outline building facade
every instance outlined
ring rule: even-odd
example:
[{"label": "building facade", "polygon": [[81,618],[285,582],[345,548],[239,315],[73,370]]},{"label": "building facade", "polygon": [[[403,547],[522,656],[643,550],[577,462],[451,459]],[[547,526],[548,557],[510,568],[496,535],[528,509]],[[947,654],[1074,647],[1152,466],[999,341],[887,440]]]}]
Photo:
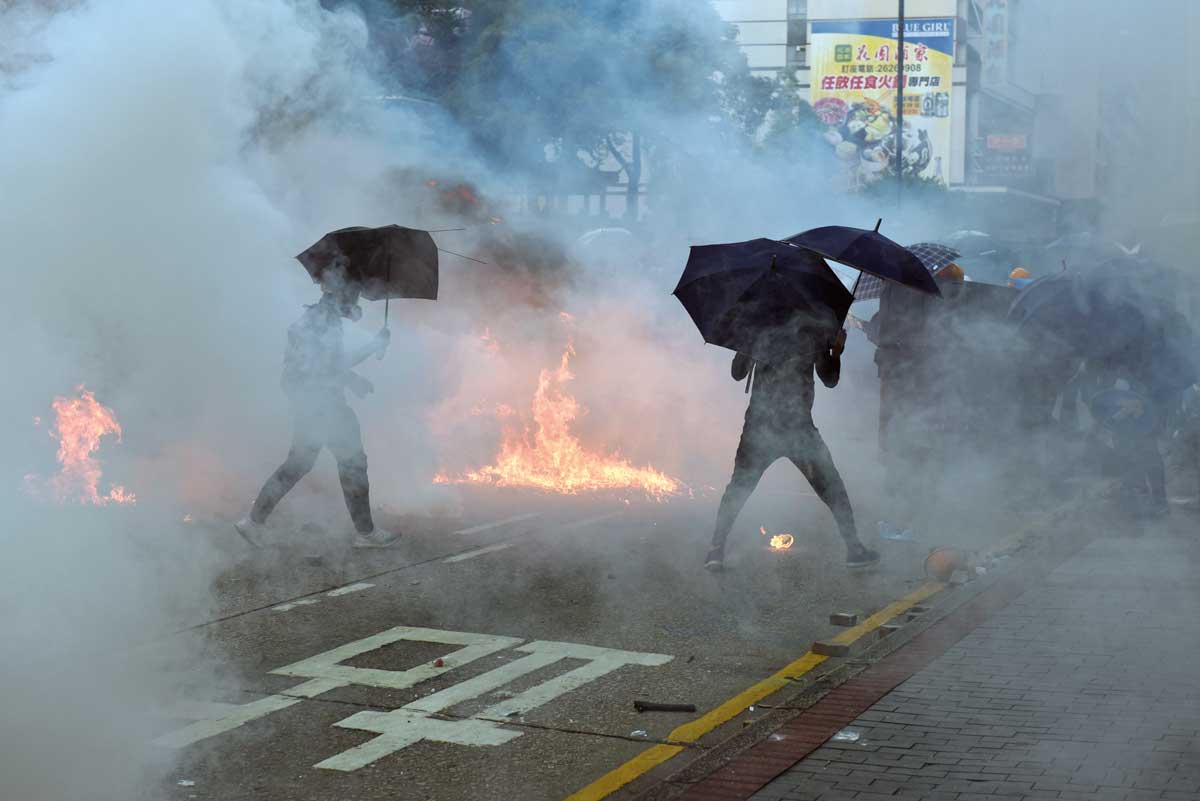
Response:
[{"label": "building facade", "polygon": [[[1029,0],[906,0],[905,173],[941,181],[989,214],[995,225],[1008,226],[1023,236],[1052,234],[1061,204],[1055,190],[1060,187],[1077,197],[1081,172],[1094,171],[1094,159],[1082,158],[1084,164],[1064,165],[1039,150],[1039,135],[1052,125],[1056,107],[1036,92],[1037,80],[1012,56],[1029,16],[1023,13]],[[895,111],[894,78],[895,49],[885,47],[896,28],[898,0],[718,0],[714,3],[724,19],[737,27],[740,44],[752,69],[763,76],[791,72],[802,95],[834,129],[828,135],[848,161],[858,155],[866,172],[877,168],[870,158],[884,159],[892,149],[883,134],[852,130],[876,104]],[[860,119],[843,122],[846,112]]]}]

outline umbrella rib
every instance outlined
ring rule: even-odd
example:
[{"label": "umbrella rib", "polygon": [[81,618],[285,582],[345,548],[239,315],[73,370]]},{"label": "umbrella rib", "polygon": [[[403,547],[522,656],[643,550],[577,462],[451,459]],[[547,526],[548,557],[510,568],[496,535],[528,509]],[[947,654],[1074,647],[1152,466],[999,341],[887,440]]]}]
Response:
[{"label": "umbrella rib", "polygon": [[452,251],[438,247],[439,252],[442,252],[485,265],[490,263],[482,260],[481,260]]}]

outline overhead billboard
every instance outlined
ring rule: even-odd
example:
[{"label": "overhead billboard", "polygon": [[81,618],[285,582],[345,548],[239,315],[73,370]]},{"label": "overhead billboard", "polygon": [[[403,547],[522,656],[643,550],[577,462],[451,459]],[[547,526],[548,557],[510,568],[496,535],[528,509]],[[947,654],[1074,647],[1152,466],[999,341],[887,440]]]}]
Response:
[{"label": "overhead billboard", "polygon": [[[813,20],[809,52],[811,68],[811,99],[813,108],[827,128],[825,137],[845,167],[849,185],[858,187],[895,173],[898,21],[894,20]],[[905,21],[903,169],[906,175],[948,182],[951,142],[951,101],[954,55],[954,18],[919,18]]]}]

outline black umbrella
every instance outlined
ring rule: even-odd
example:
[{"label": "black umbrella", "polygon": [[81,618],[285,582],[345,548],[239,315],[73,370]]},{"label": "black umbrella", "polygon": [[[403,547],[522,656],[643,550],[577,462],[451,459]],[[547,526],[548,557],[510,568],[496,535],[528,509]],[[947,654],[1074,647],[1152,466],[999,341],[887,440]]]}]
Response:
[{"label": "black umbrella", "polygon": [[[962,254],[956,249],[939,243],[929,242],[922,242],[909,245],[907,249],[915,255],[930,273],[935,273],[943,267],[954,262]],[[881,297],[884,287],[884,280],[873,275],[861,276],[855,284],[854,297],[856,301],[867,300]]]},{"label": "black umbrella", "polygon": [[[361,296],[368,300],[399,298],[436,299],[438,290],[438,263],[437,248],[429,232],[395,225],[378,227],[350,227],[331,232],[296,257],[317,282],[326,271],[335,267],[344,268],[348,279],[361,284]],[[385,306],[385,327],[387,319],[387,311]]]},{"label": "black umbrella", "polygon": [[874,231],[843,226],[828,226],[812,229],[790,237],[786,241],[814,251],[825,257],[884,279],[894,281],[926,293],[937,295],[941,293],[929,272],[915,255],[902,246],[879,233],[878,222]]},{"label": "black umbrella", "polygon": [[685,270],[674,292],[707,342],[734,350],[766,363],[779,362],[814,350],[814,345],[835,337],[854,298],[819,254],[784,243],[764,238],[737,243],[693,246]]}]

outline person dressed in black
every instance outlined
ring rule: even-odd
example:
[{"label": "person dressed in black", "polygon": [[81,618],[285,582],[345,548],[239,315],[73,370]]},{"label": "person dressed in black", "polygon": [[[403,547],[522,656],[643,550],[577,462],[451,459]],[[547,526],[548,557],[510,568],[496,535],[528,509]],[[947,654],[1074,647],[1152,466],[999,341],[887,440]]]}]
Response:
[{"label": "person dressed in black", "polygon": [[377,528],[371,515],[367,463],[358,418],[345,399],[346,388],[361,399],[374,390],[370,382],[351,369],[374,353],[382,357],[390,341],[390,332],[385,327],[369,344],[348,353],[343,342],[343,319],[360,320],[359,286],[334,272],[322,282],[323,295],[289,329],[281,384],[289,400],[293,437],[287,458],[264,484],[248,516],[234,526],[249,543],[261,546],[268,517],[286,494],[311,471],[322,448],[328,448],[336,460],[344,499],[356,531],[354,547],[386,547],[396,542],[400,535]]},{"label": "person dressed in black", "polygon": [[812,412],[815,391],[814,370],[828,388],[836,386],[840,377],[840,356],[844,348],[846,334],[843,330],[833,341],[814,348],[815,353],[803,354],[777,364],[756,364],[747,356],[739,354],[734,358],[731,373],[734,380],[745,380],[753,368],[753,390],[735,460],[733,474],[720,503],[711,549],[706,558],[706,567],[713,571],[723,570],[725,543],[735,520],[767,468],[780,458],[789,458],[808,480],[816,493],[832,511],[847,550],[847,566],[862,567],[878,562],[879,554],[865,547],[859,539],[848,494],[827,447],[813,421]]}]

